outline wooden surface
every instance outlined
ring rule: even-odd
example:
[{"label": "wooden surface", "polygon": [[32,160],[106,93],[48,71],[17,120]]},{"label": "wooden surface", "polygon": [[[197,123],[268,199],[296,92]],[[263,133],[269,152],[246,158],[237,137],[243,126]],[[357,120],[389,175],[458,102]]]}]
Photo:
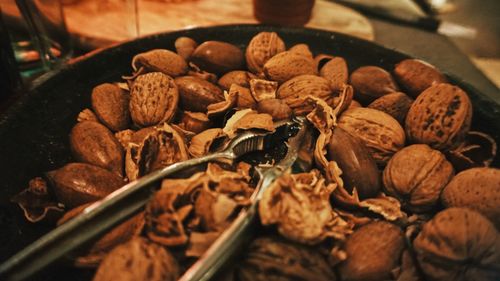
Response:
[{"label": "wooden surface", "polygon": [[[138,23],[139,35],[144,35],[161,32],[203,26],[210,26],[224,24],[247,23],[258,23],[253,16],[252,0],[138,0]],[[134,18],[134,0],[110,0],[106,1],[92,0],[81,0],[65,6],[64,10],[69,31],[77,36],[85,44],[98,47],[112,43],[133,38],[137,36]],[[306,26],[316,28],[340,32],[370,40],[374,39],[373,29],[368,19],[352,9],[324,0],[317,0],[313,12],[311,20]]]}]

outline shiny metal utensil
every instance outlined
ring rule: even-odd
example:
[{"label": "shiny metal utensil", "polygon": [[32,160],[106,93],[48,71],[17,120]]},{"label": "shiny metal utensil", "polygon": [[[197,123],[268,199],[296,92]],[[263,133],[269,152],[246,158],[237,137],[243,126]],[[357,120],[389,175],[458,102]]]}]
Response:
[{"label": "shiny metal utensil", "polygon": [[253,235],[254,230],[257,225],[257,220],[258,204],[264,191],[278,178],[296,162],[301,148],[309,148],[309,146],[303,146],[304,140],[311,136],[307,121],[302,117],[298,117],[297,121],[299,125],[299,130],[295,136],[291,137],[287,143],[288,149],[284,158],[275,165],[261,170],[261,175],[259,183],[252,197],[252,203],[250,207],[241,211],[237,218],[231,224],[229,228],[224,231],[195,264],[190,267],[178,281],[187,281],[210,280],[227,261],[236,254],[239,249],[244,245],[249,242]]},{"label": "shiny metal utensil", "polygon": [[221,151],[201,157],[173,164],[169,166],[146,175],[135,181],[131,182],[88,207],[78,216],[45,235],[0,265],[0,280],[22,280],[27,278],[82,245],[96,238],[101,234],[128,218],[142,209],[156,188],[156,184],[167,176],[190,167],[221,158],[230,159],[235,159],[249,152],[268,149],[287,139],[292,128],[296,122],[286,122],[275,123],[276,131],[273,133],[258,131],[246,131],[238,135],[226,144]]}]

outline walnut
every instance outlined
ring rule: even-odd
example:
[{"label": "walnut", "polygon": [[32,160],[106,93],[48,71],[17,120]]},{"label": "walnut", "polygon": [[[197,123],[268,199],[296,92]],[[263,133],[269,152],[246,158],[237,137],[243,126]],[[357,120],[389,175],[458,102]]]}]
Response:
[{"label": "walnut", "polygon": [[394,196],[400,200],[405,208],[413,212],[424,212],[432,210],[437,205],[442,190],[455,174],[452,166],[441,152],[435,150],[424,144],[416,144],[404,148],[395,154],[388,163],[384,170],[383,177],[384,186],[388,194]]},{"label": "walnut", "polygon": [[393,224],[382,221],[376,221],[363,226],[356,230],[345,242],[345,250],[347,254],[347,259],[339,264],[339,272],[342,280],[349,281],[368,281],[387,280],[391,278],[391,271],[399,266],[401,256],[405,247],[405,241],[403,233],[400,228]]},{"label": "walnut", "polygon": [[330,82],[324,78],[313,75],[299,75],[287,81],[280,86],[277,93],[278,98],[284,101],[293,110],[296,115],[304,115],[310,112],[313,108],[311,104],[305,102],[307,97],[310,95],[324,100],[331,106],[333,106],[333,102],[334,94],[330,86]]},{"label": "walnut", "polygon": [[406,118],[405,127],[407,136],[410,142],[427,144],[433,148],[444,151],[450,149],[456,148],[464,139],[471,125],[472,113],[472,105],[467,95],[463,90],[456,86],[442,83],[431,86],[419,95],[411,107]]},{"label": "walnut", "polygon": [[491,281],[500,279],[500,235],[491,222],[480,214],[469,209],[461,208],[449,208],[437,214],[433,219],[426,223],[414,241],[413,244],[420,267],[428,280],[448,280],[459,281],[472,280]]},{"label": "walnut", "polygon": [[263,66],[270,58],[279,53],[285,51],[286,47],[282,39],[274,32],[261,32],[254,36],[249,43],[246,49],[245,56],[248,68],[252,72],[256,74],[260,74],[263,70]]},{"label": "walnut", "polygon": [[173,117],[177,109],[179,98],[178,88],[171,77],[160,72],[154,72],[140,75],[135,79],[130,93],[131,97],[129,106],[132,120],[138,127],[145,127],[159,124],[163,122],[169,122]]},{"label": "walnut", "polygon": [[235,274],[238,280],[245,281],[256,281],[263,280],[267,281],[296,280],[336,281],[335,275],[323,256],[314,248],[291,242],[275,237],[259,237],[252,242],[241,262],[237,263]]},{"label": "walnut", "polygon": [[387,163],[392,155],[404,147],[405,141],[405,136],[404,131],[400,124],[391,116],[383,112],[374,109],[364,108],[356,108],[345,111],[338,120],[338,126],[353,135],[361,139],[371,153],[378,165],[383,166]]},{"label": "walnut", "polygon": [[477,211],[492,221],[499,230],[500,228],[500,169],[496,168],[484,168],[474,168],[462,171],[452,178],[441,194],[441,200],[444,206],[449,207],[463,207],[472,209]]},{"label": "walnut", "polygon": [[128,242],[117,247],[106,256],[100,265],[93,280],[94,281],[120,280],[127,281],[139,280],[162,281],[172,281],[177,280],[180,274],[180,270],[177,262],[169,252],[164,248],[143,238],[134,238]]}]

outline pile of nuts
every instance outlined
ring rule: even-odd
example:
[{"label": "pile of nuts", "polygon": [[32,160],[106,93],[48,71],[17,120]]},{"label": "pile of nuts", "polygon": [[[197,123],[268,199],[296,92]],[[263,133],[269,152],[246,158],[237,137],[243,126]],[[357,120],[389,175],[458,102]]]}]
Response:
[{"label": "pile of nuts", "polygon": [[[500,280],[500,170],[489,166],[496,155],[496,142],[487,134],[471,131],[472,105],[466,92],[453,84],[433,66],[416,59],[405,59],[389,70],[372,65],[350,70],[344,58],[332,54],[312,54],[306,43],[288,47],[276,32],[260,32],[253,37],[244,50],[230,43],[218,41],[197,42],[187,37],[177,38],[174,50],[157,49],[138,54],[132,60],[133,73],[121,82],[96,85],[91,94],[91,108],[82,110],[70,134],[70,144],[75,161],[30,182],[29,188],[14,198],[31,221],[48,219],[67,209],[59,224],[77,215],[87,206],[130,181],[177,162],[204,155],[243,130],[256,129],[272,132],[276,121],[305,115],[318,133],[314,142],[313,169],[296,174],[286,173],[265,191],[259,206],[260,223],[272,234],[257,238],[235,266],[224,275],[231,280]],[[254,188],[251,165],[241,161],[234,163],[212,163],[184,178],[165,179],[145,210],[115,228],[74,260],[77,266],[98,267],[94,280],[175,280],[199,257],[231,222],[242,208],[249,205]]]}]

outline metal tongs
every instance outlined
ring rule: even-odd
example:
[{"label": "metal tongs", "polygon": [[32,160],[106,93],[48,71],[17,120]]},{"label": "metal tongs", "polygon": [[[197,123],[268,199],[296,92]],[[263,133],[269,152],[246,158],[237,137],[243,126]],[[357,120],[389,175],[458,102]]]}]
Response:
[{"label": "metal tongs", "polygon": [[[310,133],[308,124],[305,119],[300,119],[300,128],[296,135],[290,138],[287,143],[287,152],[283,159],[276,164],[269,167],[260,169],[260,179],[255,191],[251,197],[252,203],[249,208],[242,210],[238,216],[207,250],[184,274],[178,281],[188,281],[209,280],[247,243],[250,241],[258,225],[258,204],[265,190],[277,179],[294,165],[299,171],[309,170],[312,160],[311,152],[314,147],[313,142],[306,142],[308,137],[310,141],[312,137]],[[304,154],[307,159],[303,159],[298,154]]]},{"label": "metal tongs", "polygon": [[[148,174],[135,181],[131,182],[88,207],[78,216],[56,228],[16,254],[0,265],[0,280],[24,280],[74,250],[98,237],[109,229],[140,211],[145,205],[158,186],[158,182],[168,176],[191,167],[221,158],[233,160],[249,152],[269,149],[285,141],[289,138],[294,144],[296,139],[304,135],[305,118],[298,117],[291,121],[276,123],[274,133],[258,131],[244,131],[231,140],[217,152],[200,157],[177,163]],[[281,163],[286,160],[293,163],[294,159],[290,156],[291,152],[289,147],[287,155],[279,164],[284,167]],[[260,189],[254,193],[253,197],[259,198],[266,184],[262,183]],[[256,212],[253,204],[247,212]],[[218,239],[215,243],[222,243],[222,239]],[[227,231],[220,238],[228,236]],[[235,220],[242,221],[241,215]],[[205,265],[207,258],[203,258]],[[265,176],[260,179],[269,178]],[[186,280],[197,280],[191,278]],[[295,137],[290,136],[296,133]]]}]

